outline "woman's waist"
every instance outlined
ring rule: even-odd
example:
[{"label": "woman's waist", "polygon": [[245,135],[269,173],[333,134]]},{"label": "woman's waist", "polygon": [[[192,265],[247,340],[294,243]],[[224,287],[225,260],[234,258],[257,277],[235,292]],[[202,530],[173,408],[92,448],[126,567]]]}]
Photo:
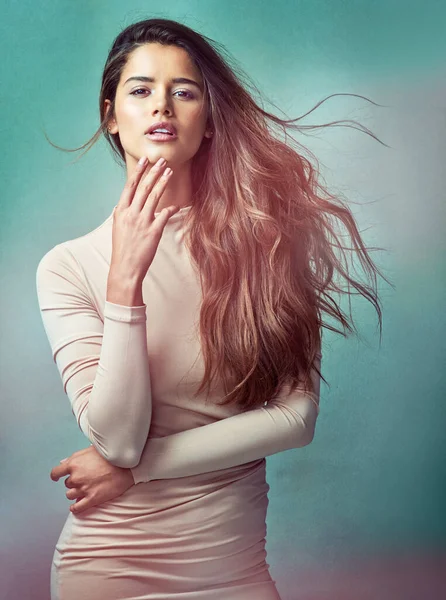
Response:
[{"label": "woman's waist", "polygon": [[265,458],[240,466],[210,473],[166,480],[155,480],[133,486],[119,497],[86,510],[78,515],[70,515],[66,526],[71,532],[69,544],[64,542],[64,535],[60,539],[59,550],[64,551],[69,547],[76,548],[85,546],[91,549],[100,547],[102,554],[107,547],[113,553],[117,547],[138,552],[154,543],[153,550],[175,553],[176,549],[184,553],[185,546],[192,550],[198,544],[204,549],[213,547],[217,539],[224,553],[226,546],[234,544],[238,549],[263,544],[266,533],[266,519],[269,486],[265,478]]},{"label": "woman's waist", "polygon": [[80,516],[96,518],[102,521],[113,522],[147,516],[151,514],[164,513],[171,511],[184,511],[210,508],[219,504],[229,510],[231,505],[233,509],[248,510],[258,506],[262,510],[266,509],[269,486],[266,480],[266,460],[264,458],[222,470],[185,477],[153,480],[137,484],[129,488],[126,492],[114,499],[84,512]]},{"label": "woman's waist", "polygon": [[137,503],[141,499],[145,505],[147,501],[147,495],[156,497],[160,502],[167,503],[172,502],[176,504],[179,500],[186,502],[205,495],[214,493],[229,486],[232,494],[237,493],[243,496],[249,495],[250,490],[261,490],[266,493],[269,487],[266,481],[266,459],[262,458],[251,462],[219,470],[190,476],[167,479],[155,479],[148,482],[143,482],[129,488],[125,495],[129,497],[129,501]]}]

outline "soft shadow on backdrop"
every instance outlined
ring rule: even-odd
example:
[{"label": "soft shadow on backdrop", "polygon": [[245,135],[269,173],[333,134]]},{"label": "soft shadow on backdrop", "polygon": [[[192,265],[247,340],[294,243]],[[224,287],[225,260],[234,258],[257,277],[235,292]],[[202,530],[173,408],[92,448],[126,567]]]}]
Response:
[{"label": "soft shadow on backdrop", "polygon": [[441,31],[446,12],[438,2],[301,1],[251,2],[246,0],[170,2],[157,12],[146,2],[33,2],[29,0],[3,8],[0,42],[3,67],[1,201],[1,382],[2,416],[0,465],[2,531],[0,564],[1,600],[49,598],[49,569],[55,545],[68,510],[63,482],[53,483],[48,474],[60,459],[89,444],[76,424],[59,379],[39,315],[35,287],[35,270],[42,255],[56,244],[88,232],[104,220],[118,200],[125,179],[104,143],[97,144],[78,164],[69,164],[73,156],[57,151],[44,140],[43,127],[54,142],[67,148],[83,144],[97,128],[100,75],[111,41],[122,27],[146,17],[174,18],[224,44],[267,97],[291,118],[302,115],[328,94],[347,92],[364,95],[383,106],[378,107],[358,98],[338,96],[327,101],[303,122],[313,124],[352,118],[368,126],[390,149],[357,131],[344,128],[329,128],[300,140],[318,156],[326,183],[356,203],[351,205],[368,245],[388,249],[372,254],[397,289],[382,285],[383,337],[380,347],[375,313],[365,299],[353,300],[353,311],[363,339],[335,337],[324,331],[323,372],[331,387],[321,386],[321,412],[312,444],[268,458],[269,503],[267,550],[271,571],[283,600],[357,598],[400,600],[418,597],[440,598],[445,591],[446,540],[444,466],[445,444],[445,228],[445,71],[439,57],[446,55],[446,39]]}]

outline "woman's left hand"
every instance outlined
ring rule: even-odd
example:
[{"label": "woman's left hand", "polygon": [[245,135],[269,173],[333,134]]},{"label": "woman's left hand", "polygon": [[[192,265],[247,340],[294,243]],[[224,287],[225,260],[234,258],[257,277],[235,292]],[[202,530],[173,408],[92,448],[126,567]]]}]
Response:
[{"label": "woman's left hand", "polygon": [[65,484],[69,489],[66,493],[66,497],[70,500],[76,499],[75,503],[70,505],[70,511],[77,514],[87,509],[113,499],[121,495],[135,483],[130,469],[118,467],[109,463],[92,445],[87,448],[74,452],[70,457],[61,460],[60,464],[52,469],[50,475],[52,480],[56,481],[64,475],[70,475],[65,480]]}]

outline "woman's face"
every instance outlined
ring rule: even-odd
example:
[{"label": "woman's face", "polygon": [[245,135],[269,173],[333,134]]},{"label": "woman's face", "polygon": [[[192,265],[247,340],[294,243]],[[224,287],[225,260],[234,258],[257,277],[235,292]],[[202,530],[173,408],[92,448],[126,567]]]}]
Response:
[{"label": "woman's face", "polygon": [[[154,163],[161,157],[165,158],[170,166],[183,166],[189,162],[198,150],[202,142],[203,136],[210,137],[210,132],[206,130],[207,114],[207,106],[201,74],[185,50],[175,46],[165,46],[158,43],[147,43],[132,52],[121,75],[115,98],[115,117],[109,125],[111,133],[119,133],[120,142],[125,150],[127,169],[132,169],[141,156],[147,156],[150,163]],[[172,124],[176,130],[176,136],[166,141],[159,141],[150,137],[146,132],[154,124],[162,121]],[[106,100],[106,106],[110,106],[110,101]]]}]

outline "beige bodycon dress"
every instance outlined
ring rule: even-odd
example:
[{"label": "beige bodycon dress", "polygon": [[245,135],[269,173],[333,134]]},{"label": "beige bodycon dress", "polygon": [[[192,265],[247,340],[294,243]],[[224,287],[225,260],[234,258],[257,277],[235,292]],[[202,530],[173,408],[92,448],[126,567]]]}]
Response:
[{"label": "beige bodycon dress", "polygon": [[234,406],[218,406],[214,401],[224,396],[223,387],[217,387],[207,403],[204,396],[193,397],[204,371],[197,328],[202,291],[184,242],[183,220],[189,205],[172,216],[165,226],[156,254],[143,283],[144,306],[124,306],[105,301],[112,246],[113,211],[102,224],[85,235],[52,247],[40,260],[36,276],[39,307],[50,346],[77,423],[91,444],[111,463],[131,469],[136,484],[119,497],[75,515],[69,511],[55,549],[51,570],[51,600],[280,600],[266,560],[265,537],[269,486],[265,479],[266,456],[311,442],[319,407],[319,379],[315,376],[316,394],[283,394],[261,407],[242,412]]}]

